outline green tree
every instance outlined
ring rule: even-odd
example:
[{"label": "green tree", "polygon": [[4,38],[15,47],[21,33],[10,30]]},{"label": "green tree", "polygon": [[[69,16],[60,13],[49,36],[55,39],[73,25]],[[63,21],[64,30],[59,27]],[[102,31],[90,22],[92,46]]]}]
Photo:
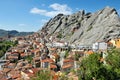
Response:
[{"label": "green tree", "polygon": [[31,57],[33,56],[29,55],[25,58],[29,63],[32,63],[33,58]]},{"label": "green tree", "polygon": [[100,62],[101,56],[99,53],[89,55],[89,56],[83,59],[80,65],[80,70],[78,71],[79,79],[80,80],[119,80],[120,78],[120,59],[119,61],[120,55],[120,49],[112,49],[108,51],[108,56],[105,58],[106,64],[102,64],[104,63]]},{"label": "green tree", "polygon": [[0,50],[0,56],[1,58],[4,54],[4,51],[2,50]]},{"label": "green tree", "polygon": [[66,49],[64,58],[68,58],[67,57],[69,54],[69,50],[67,50]]},{"label": "green tree", "polygon": [[52,76],[50,75],[50,71],[44,70],[39,71],[36,75],[36,77],[31,80],[52,80]]},{"label": "green tree", "polygon": [[84,79],[87,80],[91,80],[92,78],[97,76],[97,73],[96,73],[99,69],[101,65],[100,61],[99,61],[100,59],[100,55],[98,54],[92,54],[90,55],[84,59],[82,61],[80,65],[80,69],[78,73],[79,74],[79,78],[80,80]]},{"label": "green tree", "polygon": [[69,80],[67,74],[67,72],[66,72],[62,73],[62,74],[59,78],[59,80]]},{"label": "green tree", "polygon": [[1,41],[0,44],[0,56],[1,58],[4,54],[9,48],[17,45],[17,40],[16,42],[8,41]]},{"label": "green tree", "polygon": [[79,55],[81,54],[76,53],[74,56],[75,60],[78,61],[81,56]]},{"label": "green tree", "polygon": [[109,69],[110,69],[118,75],[116,77],[120,79],[120,49],[112,49],[108,51],[108,55],[109,54],[106,58],[107,65]]},{"label": "green tree", "polygon": [[57,38],[62,38],[63,36],[61,32],[57,35]]}]

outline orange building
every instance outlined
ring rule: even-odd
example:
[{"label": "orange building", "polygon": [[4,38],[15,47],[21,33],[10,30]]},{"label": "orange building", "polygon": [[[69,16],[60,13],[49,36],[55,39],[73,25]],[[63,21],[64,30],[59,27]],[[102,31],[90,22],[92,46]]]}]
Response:
[{"label": "orange building", "polygon": [[116,48],[120,48],[120,39],[113,39],[109,41],[114,45],[112,46],[115,46]]}]

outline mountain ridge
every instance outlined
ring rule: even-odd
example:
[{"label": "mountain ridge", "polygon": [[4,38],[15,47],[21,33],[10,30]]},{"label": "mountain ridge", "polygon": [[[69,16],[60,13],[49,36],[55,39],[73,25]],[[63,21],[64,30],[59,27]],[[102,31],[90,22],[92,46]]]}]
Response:
[{"label": "mountain ridge", "polygon": [[42,31],[46,33],[46,36],[54,36],[58,38],[60,39],[58,40],[63,40],[67,42],[72,43],[83,45],[89,45],[95,42],[100,41],[107,41],[113,38],[117,38],[120,37],[120,18],[116,10],[115,9],[108,6],[105,8],[94,13],[85,13],[85,11],[83,10],[75,13],[71,15],[58,14],[58,15],[51,19],[43,26],[41,30],[37,31],[40,32]]},{"label": "mountain ridge", "polygon": [[12,36],[13,37],[20,36],[24,36],[29,35],[35,33],[33,32],[20,32],[16,30],[11,30],[7,31],[7,30],[0,29],[0,37]]}]

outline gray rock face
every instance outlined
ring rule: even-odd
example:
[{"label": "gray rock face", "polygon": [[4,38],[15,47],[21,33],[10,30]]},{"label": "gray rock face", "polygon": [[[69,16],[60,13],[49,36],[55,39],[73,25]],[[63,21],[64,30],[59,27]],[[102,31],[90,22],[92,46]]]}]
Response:
[{"label": "gray rock face", "polygon": [[46,30],[49,36],[50,35],[56,35],[56,36],[60,34],[61,34],[61,38],[58,38],[64,40],[70,43],[75,43],[83,45],[90,45],[95,42],[100,41],[106,41],[110,39],[120,37],[120,20],[119,16],[114,8],[106,7],[105,8],[94,13],[85,13],[85,11],[80,11],[71,15],[67,15],[59,14],[52,19],[43,26],[43,29],[47,29]]}]

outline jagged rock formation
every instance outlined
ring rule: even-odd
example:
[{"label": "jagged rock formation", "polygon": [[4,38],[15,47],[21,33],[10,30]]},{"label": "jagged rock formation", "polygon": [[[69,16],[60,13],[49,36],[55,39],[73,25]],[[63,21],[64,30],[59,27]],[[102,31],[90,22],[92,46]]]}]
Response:
[{"label": "jagged rock formation", "polygon": [[78,43],[82,45],[89,45],[97,41],[105,40],[106,41],[112,38],[116,38],[120,36],[120,20],[119,16],[114,8],[106,7],[105,8],[94,13],[85,13],[85,11],[80,11],[71,15],[67,15],[59,14],[53,18],[48,21],[43,27],[42,30],[46,31],[47,33],[47,35],[55,35],[60,39],[64,40],[71,43]]}]

